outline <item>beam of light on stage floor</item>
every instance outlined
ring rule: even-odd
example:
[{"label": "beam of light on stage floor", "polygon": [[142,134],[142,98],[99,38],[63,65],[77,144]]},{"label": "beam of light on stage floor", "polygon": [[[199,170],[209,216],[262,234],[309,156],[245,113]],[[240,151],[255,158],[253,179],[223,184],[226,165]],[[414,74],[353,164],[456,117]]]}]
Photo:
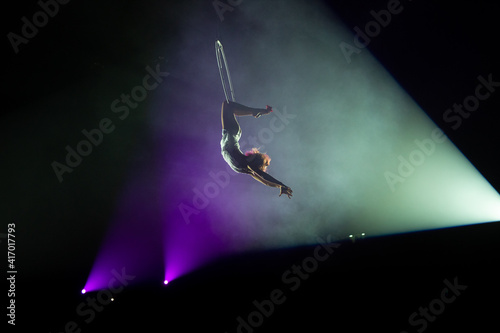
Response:
[{"label": "beam of light on stage floor", "polygon": [[154,183],[157,179],[157,173],[152,171],[151,167],[140,165],[139,169],[131,170],[127,185],[123,189],[121,194],[117,201],[116,212],[109,224],[108,231],[104,237],[100,248],[84,287],[87,292],[106,289],[116,293],[133,284],[148,283],[157,279],[161,279],[162,265],[162,255],[161,251],[162,241],[161,233],[162,227],[160,221],[158,203],[155,199],[157,189]]}]

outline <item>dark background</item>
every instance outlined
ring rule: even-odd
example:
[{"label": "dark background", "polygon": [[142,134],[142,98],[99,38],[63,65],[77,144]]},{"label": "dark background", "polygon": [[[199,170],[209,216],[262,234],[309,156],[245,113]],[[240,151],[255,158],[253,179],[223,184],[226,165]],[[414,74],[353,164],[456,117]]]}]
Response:
[{"label": "dark background", "polygon": [[[16,222],[18,279],[17,328],[26,327],[42,331],[61,332],[68,321],[77,320],[84,332],[114,331],[130,329],[184,332],[236,332],[236,316],[247,316],[253,309],[252,300],[264,300],[274,288],[286,289],[280,274],[310,255],[315,247],[253,253],[224,260],[173,283],[166,288],[144,285],[129,287],[87,326],[75,313],[75,308],[84,298],[76,292],[85,280],[102,240],[129,167],[150,157],[147,152],[138,156],[130,153],[144,143],[147,102],[130,116],[130,120],[79,168],[78,175],[59,185],[49,166],[55,155],[61,159],[61,142],[77,142],[81,128],[93,126],[111,101],[142,79],[144,65],[167,61],[172,68],[183,59],[176,48],[179,20],[185,20],[194,1],[164,3],[160,1],[129,2],[117,1],[73,1],[60,7],[60,12],[15,54],[5,37],[4,105],[1,124],[3,234],[7,223]],[[286,293],[287,299],[255,332],[296,330],[314,332],[383,330],[416,332],[408,323],[408,316],[440,295],[444,279],[455,279],[469,287],[425,331],[432,332],[496,329],[495,317],[499,309],[496,267],[498,263],[498,223],[480,225],[345,242],[334,255],[306,280],[297,291]],[[369,44],[369,49],[422,108],[498,191],[500,180],[497,172],[498,114],[499,97],[496,92],[456,131],[441,118],[445,110],[474,92],[478,75],[493,74],[493,80],[500,81],[498,41],[498,5],[487,1],[461,2],[441,4],[430,1],[412,1],[412,10],[406,10]],[[326,1],[348,27],[361,26],[370,19],[369,10],[385,8],[388,1]],[[19,33],[22,18],[40,9],[34,0],[22,4],[11,4],[4,11],[6,25],[4,36],[10,31]],[[210,1],[196,2],[215,23],[207,29],[215,29],[218,20]],[[177,82],[174,77],[168,84],[177,89],[189,88],[194,82]],[[52,140],[39,140],[50,132]]]}]

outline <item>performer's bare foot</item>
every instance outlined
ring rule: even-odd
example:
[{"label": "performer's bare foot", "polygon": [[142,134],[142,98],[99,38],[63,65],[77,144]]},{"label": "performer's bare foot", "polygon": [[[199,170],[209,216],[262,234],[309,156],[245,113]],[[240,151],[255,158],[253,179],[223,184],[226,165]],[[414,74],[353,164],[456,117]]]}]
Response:
[{"label": "performer's bare foot", "polygon": [[258,118],[263,115],[266,115],[273,111],[271,106],[267,105],[266,104],[266,109],[261,109],[263,110],[258,112],[253,116],[256,118]]}]

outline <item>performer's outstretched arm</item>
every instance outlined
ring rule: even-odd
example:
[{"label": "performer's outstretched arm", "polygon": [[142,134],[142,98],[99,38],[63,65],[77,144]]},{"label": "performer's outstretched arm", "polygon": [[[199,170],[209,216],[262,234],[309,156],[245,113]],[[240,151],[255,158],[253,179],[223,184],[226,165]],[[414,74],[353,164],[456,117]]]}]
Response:
[{"label": "performer's outstretched arm", "polygon": [[285,193],[290,199],[293,191],[289,187],[277,180],[267,173],[260,170],[255,171],[249,167],[250,171],[251,171],[250,175],[255,179],[263,184],[267,186],[278,188],[280,188],[280,196]]}]

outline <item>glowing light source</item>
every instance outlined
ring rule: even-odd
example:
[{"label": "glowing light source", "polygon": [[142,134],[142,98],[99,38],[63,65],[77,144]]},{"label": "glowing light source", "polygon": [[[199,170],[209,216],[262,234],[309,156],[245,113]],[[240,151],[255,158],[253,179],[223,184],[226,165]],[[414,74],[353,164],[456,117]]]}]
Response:
[{"label": "glowing light source", "polygon": [[164,280],[163,284],[164,282],[164,285],[166,285],[170,282],[168,280]]},{"label": "glowing light source", "polygon": [[83,288],[81,291],[82,294],[85,294],[86,292],[85,288],[84,290]]}]

